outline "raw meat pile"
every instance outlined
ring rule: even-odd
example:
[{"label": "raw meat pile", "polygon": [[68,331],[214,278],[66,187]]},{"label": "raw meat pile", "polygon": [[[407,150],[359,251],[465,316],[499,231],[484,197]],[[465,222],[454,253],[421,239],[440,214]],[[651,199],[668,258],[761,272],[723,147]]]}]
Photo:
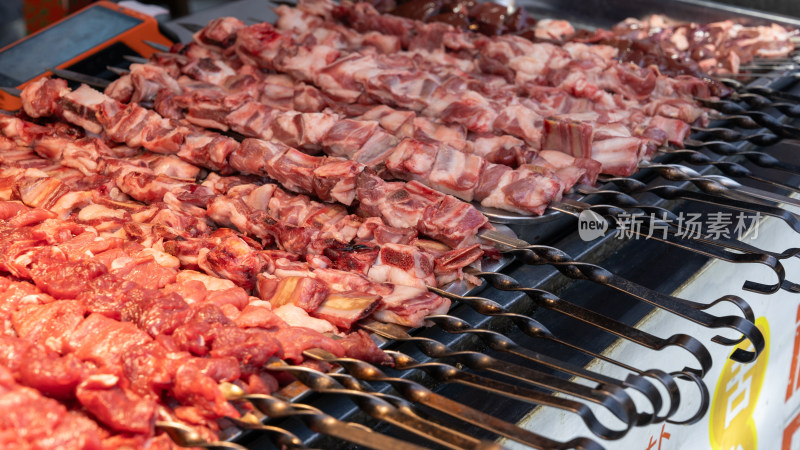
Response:
[{"label": "raw meat pile", "polygon": [[83,85],[72,91],[62,79],[40,79],[23,90],[24,113],[0,116],[0,392],[0,445],[4,448],[169,448],[175,444],[154,428],[155,420],[173,420],[193,426],[207,440],[216,440],[249,405],[225,400],[218,383],[234,382],[250,393],[271,393],[290,380],[263,369],[271,357],[326,368],[303,359],[302,351],[314,347],[380,364],[388,360],[356,323],[365,317],[419,327],[428,315],[446,312],[451,303],[426,289],[462,279],[479,284],[465,269],[500,255],[478,237],[492,227],[472,202],[523,214],[539,214],[577,183],[594,184],[599,173],[628,175],[661,144],[681,145],[694,123],[704,124],[708,115],[692,98],[720,95],[720,86],[689,75],[667,77],[655,68],[620,62],[616,47],[579,42],[532,42],[520,36],[485,36],[440,23],[425,23],[379,13],[370,5],[308,0],[293,8],[279,6],[277,24],[246,25],[234,18],[219,18],[197,33],[194,42],[154,56],[150,64],[137,64],[103,93]]}]

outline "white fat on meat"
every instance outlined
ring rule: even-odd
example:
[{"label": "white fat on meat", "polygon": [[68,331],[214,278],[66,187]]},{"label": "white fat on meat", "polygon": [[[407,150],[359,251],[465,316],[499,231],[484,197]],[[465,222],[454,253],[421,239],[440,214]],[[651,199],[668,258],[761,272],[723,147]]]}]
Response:
[{"label": "white fat on meat", "polygon": [[212,291],[218,291],[230,289],[236,287],[235,283],[229,280],[211,276],[192,270],[180,270],[176,277],[176,282],[183,283],[187,281],[194,280],[202,282],[207,290]]},{"label": "white fat on meat", "polygon": [[73,211],[81,211],[83,208],[91,203],[93,195],[91,191],[71,191],[59,197],[57,201],[51,206],[48,209],[56,214],[60,217],[66,220],[70,216]]},{"label": "white fat on meat", "polygon": [[417,327],[424,325],[424,318],[431,315],[444,314],[448,312],[451,304],[449,300],[431,293],[425,289],[406,286],[395,286],[393,292],[383,296],[379,307],[373,314],[374,318],[380,321],[399,324],[404,326]]},{"label": "white fat on meat", "polygon": [[[507,171],[503,173],[493,190],[481,201],[481,205],[515,212],[526,215],[533,214],[541,214],[551,201],[560,199],[560,195],[563,190],[560,184],[551,178],[534,173],[527,169],[519,169]],[[507,188],[526,179],[525,192],[506,192]],[[515,195],[519,197],[518,201],[513,200]],[[555,189],[559,194],[553,194]]]},{"label": "white fat on meat", "polygon": [[391,283],[396,285],[409,286],[424,288],[428,285],[435,285],[436,280],[433,271],[434,262],[432,256],[421,251],[416,247],[398,244],[387,243],[382,246],[378,257],[370,268],[368,274],[370,279],[377,282]]},{"label": "white fat on meat", "polygon": [[601,140],[595,140],[592,144],[592,158],[602,164],[602,173],[621,176],[628,176],[635,172],[639,160],[640,148],[642,142],[640,138],[634,137],[613,137]]},{"label": "white fat on meat", "polygon": [[303,327],[311,329],[321,333],[333,333],[337,332],[337,328],[329,322],[325,320],[312,317],[304,310],[299,307],[289,303],[279,307],[273,310],[274,313],[288,324],[295,327]]},{"label": "white fat on meat", "polygon": [[274,261],[276,267],[275,269],[274,276],[279,279],[290,277],[302,277],[300,278],[309,277],[314,278],[313,272],[309,269],[307,264],[302,262],[292,262],[285,258],[279,258]]},{"label": "white fat on meat", "polygon": [[84,207],[78,212],[77,219],[80,222],[86,222],[111,219],[123,220],[125,217],[126,212],[121,209],[114,209],[98,204],[91,204]]},{"label": "white fat on meat", "polygon": [[108,97],[86,85],[81,85],[79,88],[65,95],[63,99],[65,106],[63,113],[64,119],[71,123],[79,126],[92,133],[99,134],[103,131],[103,127],[97,123],[93,113],[97,111],[105,104],[115,102]]},{"label": "white fat on meat", "polygon": [[144,248],[137,254],[137,258],[142,257],[151,257],[158,264],[163,267],[176,269],[180,269],[180,260],[176,257],[164,252],[157,250],[153,248]]},{"label": "white fat on meat", "polygon": [[536,22],[536,24],[534,28],[535,36],[540,39],[551,39],[560,41],[575,34],[575,30],[571,24],[567,20],[547,19],[543,19]]},{"label": "white fat on meat", "polygon": [[467,202],[473,201],[474,189],[478,186],[480,174],[485,164],[485,160],[481,157],[467,154],[446,146],[441,146],[438,150],[434,164],[428,178],[428,184],[433,188],[443,193],[455,196]]}]

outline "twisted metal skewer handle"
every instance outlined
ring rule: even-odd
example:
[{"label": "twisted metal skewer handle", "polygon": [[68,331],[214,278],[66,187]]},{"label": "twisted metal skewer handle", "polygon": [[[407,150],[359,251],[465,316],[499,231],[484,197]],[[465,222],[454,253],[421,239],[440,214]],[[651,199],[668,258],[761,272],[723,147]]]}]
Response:
[{"label": "twisted metal skewer handle", "polygon": [[[764,337],[752,322],[738,316],[714,316],[702,311],[722,302],[729,302],[741,308],[746,305],[745,315],[752,315],[752,311],[743,299],[735,296],[722,297],[709,304],[701,304],[665,295],[649,289],[618,276],[599,266],[572,260],[569,256],[557,249],[540,245],[537,249],[517,249],[509,251],[519,258],[523,263],[538,265],[543,263],[553,265],[562,273],[572,278],[587,280],[613,288],[708,328],[731,328],[741,333],[743,338],[750,340],[756,350],[750,353],[738,347],[730,357],[737,362],[752,362],[763,349],[765,345]],[[730,339],[718,335],[712,338],[713,342],[730,346],[738,344],[743,339]]]},{"label": "twisted metal skewer handle", "polygon": [[217,441],[211,442],[205,440],[193,429],[181,423],[169,421],[155,421],[155,427],[163,431],[178,445],[184,447],[197,447],[212,450],[247,450],[243,446],[230,442]]},{"label": "twisted metal skewer handle", "polygon": [[663,406],[663,400],[657,389],[642,376],[629,373],[625,380],[619,380],[587,369],[583,367],[564,362],[521,346],[505,335],[494,331],[474,328],[465,321],[457,317],[446,315],[427,316],[426,319],[436,324],[447,333],[477,335],[493,349],[519,356],[533,362],[579,377],[599,383],[598,389],[602,390],[605,385],[633,389],[641,393],[653,407],[654,414],[638,413],[636,425],[644,425],[653,423]]},{"label": "twisted metal skewer handle", "polygon": [[707,386],[703,381],[696,373],[684,371],[673,372],[669,375],[683,379],[697,386],[699,396],[694,396],[700,399],[698,408],[694,415],[682,420],[672,419],[666,420],[669,423],[680,425],[690,425],[698,422],[703,419],[710,405],[711,400],[709,391]]},{"label": "twisted metal skewer handle", "polygon": [[[502,252],[514,255],[520,262],[530,265],[552,265],[561,273],[573,279],[587,280],[599,284],[610,287],[709,328],[732,328],[743,335],[737,339],[731,339],[718,335],[713,337],[711,341],[724,345],[733,346],[746,339],[750,340],[755,350],[752,352],[737,348],[730,357],[739,362],[752,362],[763,349],[765,344],[763,336],[754,324],[754,314],[751,307],[740,297],[729,295],[721,297],[708,304],[703,304],[662,294],[644,287],[614,274],[599,266],[574,260],[566,253],[556,248],[540,245],[533,245],[517,240],[520,244],[508,244],[513,241],[504,236],[498,236],[496,241],[507,246]],[[742,310],[745,318],[734,316],[717,317],[702,311],[722,302],[730,303]],[[483,233],[485,238],[496,234]]]},{"label": "twisted metal skewer handle", "polygon": [[[761,111],[755,111],[749,110],[738,104],[733,102],[722,100],[712,100],[700,98],[695,99],[704,106],[714,109],[728,115],[719,118],[722,120],[732,122],[735,126],[748,129],[752,129],[762,127],[766,128],[775,133],[779,137],[788,138],[800,136],[800,129],[783,123],[775,117]],[[712,132],[714,135],[715,128]]]},{"label": "twisted metal skewer handle", "polygon": [[469,351],[452,351],[439,341],[424,337],[411,336],[401,328],[390,324],[385,324],[375,321],[360,324],[362,328],[389,339],[412,342],[427,356],[438,359],[454,359],[459,363],[476,370],[484,370],[519,380],[526,383],[549,390],[570,395],[602,406],[623,422],[632,424],[639,418],[633,401],[617,383],[601,386],[595,389],[560,378],[537,370],[500,360],[479,352]]},{"label": "twisted metal skewer handle", "polygon": [[785,92],[762,86],[748,86],[737,80],[726,78],[721,78],[717,80],[732,88],[738,93],[750,93],[777,100],[786,101],[800,102],[800,96],[787,92]]},{"label": "twisted metal skewer handle", "polygon": [[[352,376],[341,374],[337,377],[332,374],[327,374],[308,367],[292,366],[282,363],[270,364],[271,370],[285,371],[290,373],[301,382],[318,393],[345,396],[355,402],[361,410],[374,418],[381,420],[401,428],[437,444],[457,450],[462,448],[488,450],[500,450],[496,444],[481,441],[462,433],[421,418],[414,413],[409,402],[402,398],[387,394],[382,394],[374,392]],[[343,385],[339,380],[344,380],[347,386]]]},{"label": "twisted metal skewer handle", "polygon": [[[501,252],[514,255],[523,263],[529,265],[552,265],[563,274],[571,278],[590,281],[611,287],[648,302],[652,299],[640,297],[643,294],[652,293],[653,300],[667,298],[667,304],[678,302],[700,311],[705,310],[725,301],[740,309],[747,320],[754,322],[755,316],[749,304],[739,297],[734,295],[728,295],[721,297],[710,303],[706,304],[661,294],[626,280],[597,265],[574,260],[566,253],[556,248],[543,245],[533,245],[521,240],[491,231],[481,233],[483,238],[501,245]],[[624,288],[636,288],[629,292]],[[730,345],[736,345],[740,340]]]},{"label": "twisted metal skewer handle", "polygon": [[[666,185],[642,188],[633,182],[641,183],[636,180],[625,178],[612,178],[603,180],[613,183],[627,193],[647,192],[668,200],[688,200],[756,214],[775,217],[783,221],[795,231],[800,233],[800,217],[784,209],[758,202],[740,200],[736,198],[719,196],[702,192],[697,192]],[[596,195],[616,196],[619,192],[610,190],[594,190],[589,193]]]},{"label": "twisted metal skewer handle", "polygon": [[[755,164],[761,167],[778,170],[794,174],[800,174],[800,166],[784,162],[779,160],[773,156],[763,152],[753,151],[738,151],[730,153],[724,153],[719,149],[724,147],[720,145],[697,145],[694,147],[707,148],[715,153],[721,154],[725,156],[743,156]],[[681,156],[692,164],[699,165],[711,165],[719,168],[724,171],[729,167],[733,167],[736,172],[735,176],[740,176],[738,173],[747,174],[743,176],[753,175],[750,171],[743,166],[730,162],[726,162],[730,166],[723,166],[719,163],[725,162],[711,159],[708,155],[701,153],[696,150],[688,148],[679,149],[667,148],[661,148],[660,152],[666,154]],[[696,143],[699,144],[708,144],[706,143]]]},{"label": "twisted metal skewer handle", "polygon": [[349,374],[339,372],[324,374],[332,378],[347,389],[368,392],[393,404],[398,411],[414,420],[406,429],[414,433],[426,433],[425,438],[438,443],[443,446],[453,448],[457,450],[464,448],[472,448],[486,450],[498,448],[497,444],[479,440],[432,421],[428,418],[422,418],[413,410],[412,403],[404,398],[385,393],[375,392],[363,382]]},{"label": "twisted metal skewer handle", "polygon": [[[800,206],[800,200],[787,196],[745,186],[727,177],[720,175],[701,175],[696,171],[686,166],[674,164],[664,164],[644,163],[639,166],[645,169],[652,169],[664,178],[673,181],[689,181],[704,192],[713,195],[719,195],[750,202],[756,202],[768,206],[776,206],[780,203],[786,203]],[[617,177],[600,177],[601,181],[614,183],[624,191],[630,193],[639,193],[647,191],[647,184],[633,178]],[[782,183],[755,176],[747,176],[749,178],[764,182],[790,191],[797,188]],[[594,193],[600,190],[591,186],[577,185],[578,192]]]},{"label": "twisted metal skewer handle", "polygon": [[[480,272],[472,274],[486,280],[492,287],[502,290],[523,292],[539,306],[548,309],[558,312],[590,325],[600,328],[619,337],[657,351],[673,346],[682,348],[689,352],[700,365],[698,369],[686,367],[682,370],[695,373],[702,377],[711,367],[712,359],[710,354],[703,344],[693,337],[683,334],[673,335],[666,339],[659,338],[648,333],[562,299],[545,291],[524,286],[508,275],[492,272]],[[518,327],[528,334],[549,332],[537,322],[527,316],[510,313],[502,314],[514,320]],[[489,306],[489,313],[494,312],[492,306],[493,301],[478,297],[460,297],[459,300],[472,303],[484,310]],[[496,313],[490,315],[501,315]]]},{"label": "twisted metal skewer handle", "polygon": [[266,416],[276,418],[293,417],[301,420],[309,429],[352,443],[376,450],[383,450],[387,448],[400,448],[408,450],[422,450],[422,447],[379,433],[359,425],[340,421],[316,408],[306,405],[294,405],[284,400],[266,394],[246,394],[237,386],[226,383],[223,392],[229,400],[245,400],[249,402]]},{"label": "twisted metal skewer handle", "polygon": [[451,365],[438,362],[419,362],[407,355],[396,351],[386,351],[386,353],[394,359],[395,368],[400,370],[421,369],[441,382],[461,384],[536,405],[551,407],[577,415],[596,436],[609,440],[618,439],[626,435],[633,425],[632,421],[626,423],[625,429],[615,430],[607,427],[600,422],[588,406],[580,402],[545,394],[530,389],[524,388],[462,371]]},{"label": "twisted metal skewer handle", "polygon": [[260,419],[251,413],[249,413],[240,418],[227,417],[226,419],[230,421],[237,427],[244,430],[253,430],[270,434],[274,443],[281,448],[302,449],[307,448],[300,438],[285,429],[275,426],[263,424]]},{"label": "twisted metal skewer handle", "polygon": [[[523,290],[539,306],[562,314],[606,331],[618,337],[655,350],[659,350],[673,345],[686,349],[699,364],[699,369],[684,368],[683,372],[698,373],[701,377],[711,366],[711,356],[702,344],[692,337],[684,335],[676,335],[664,340],[622,323],[581,307],[564,301],[544,291],[530,288],[513,289],[495,279],[490,275],[507,276],[490,272],[485,274],[473,273],[473,275],[482,276],[493,287],[503,290]],[[593,352],[558,338],[543,325],[529,316],[506,311],[500,304],[487,298],[462,296],[436,288],[428,287],[434,293],[465,304],[482,315],[508,318],[523,332],[529,336],[538,339],[543,339],[560,344],[595,358],[638,374],[656,379],[664,386],[670,400],[670,408],[664,416],[654,419],[660,421],[673,415],[677,410],[680,399],[679,389],[673,378],[665,372],[658,370],[643,371],[602,354]]]},{"label": "twisted metal skewer handle", "polygon": [[[725,195],[725,190],[717,185],[721,185],[726,188],[744,192],[752,195],[753,189],[746,189],[743,185],[728,178],[713,175],[703,176],[692,169],[682,165],[672,164],[640,163],[640,168],[654,170],[664,178],[675,181],[690,181],[705,192],[714,193]],[[696,153],[694,158],[699,161],[706,157],[709,162],[698,162],[698,164],[712,165],[727,175],[733,177],[746,178],[766,183],[791,192],[800,192],[797,187],[774,180],[753,174],[749,169],[737,163],[726,161],[713,161],[701,153]],[[772,194],[769,198],[778,198],[785,203],[793,203],[793,198]],[[692,152],[688,150],[683,153]]]},{"label": "twisted metal skewer handle", "polygon": [[[767,153],[759,151],[744,151],[731,144],[720,141],[712,141],[702,142],[690,140],[684,143],[688,149],[706,149],[716,154],[723,156],[743,156],[758,166],[765,168],[772,169],[794,174],[800,174],[800,165],[793,164],[785,161],[782,161]],[[669,152],[678,152],[682,149],[670,149]]]},{"label": "twisted metal skewer handle", "polygon": [[800,117],[800,104],[783,101],[774,102],[767,98],[761,95],[753,93],[743,93],[741,94],[733,94],[730,98],[733,100],[743,101],[753,108],[763,109],[770,108],[776,108],[783,114],[789,117],[796,118]]},{"label": "twisted metal skewer handle", "polygon": [[433,392],[416,382],[402,378],[389,377],[378,368],[366,362],[350,358],[338,358],[324,350],[312,349],[303,353],[308,357],[326,362],[340,365],[349,373],[360,380],[385,382],[390,384],[404,397],[412,402],[419,403],[438,411],[483,429],[535,448],[548,449],[566,449],[571,448],[591,450],[602,449],[597,443],[587,438],[576,438],[564,444],[541,436],[485,413],[449,399]]},{"label": "twisted metal skewer handle", "polygon": [[[645,214],[634,216],[649,228],[649,232],[633,227],[623,227],[625,217],[630,215],[626,210],[612,205],[591,205],[586,203],[571,201],[565,201],[558,205],[551,205],[551,208],[579,217],[582,211],[590,210],[612,221],[618,228],[635,235],[654,240],[705,256],[733,263],[756,263],[764,265],[774,272],[778,280],[772,284],[765,284],[746,280],[743,289],[763,294],[772,294],[783,288],[791,292],[799,290],[800,286],[785,280],[786,275],[783,265],[773,256],[753,246],[743,250],[745,246],[737,241],[723,238],[712,240],[689,236],[684,238],[685,231],[671,223],[664,227],[664,219],[676,220],[672,213],[663,208],[646,205],[636,204],[634,199],[626,194],[607,191],[590,190],[585,192],[593,192],[612,199],[616,203],[640,210]],[[655,232],[658,223],[662,225],[659,229],[665,232],[660,238]],[[662,214],[665,219],[655,218],[656,213]],[[732,252],[728,249],[738,250],[740,252]]]}]

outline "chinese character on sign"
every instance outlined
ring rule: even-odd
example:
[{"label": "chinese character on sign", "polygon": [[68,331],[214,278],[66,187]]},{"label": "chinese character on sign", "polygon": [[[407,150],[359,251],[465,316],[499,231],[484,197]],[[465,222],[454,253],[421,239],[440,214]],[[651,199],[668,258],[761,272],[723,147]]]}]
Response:
[{"label": "chinese character on sign", "polygon": [[782,450],[794,450],[800,447],[800,415],[798,413],[784,429],[783,434]]},{"label": "chinese character on sign", "polygon": [[[647,449],[648,450],[662,450],[662,440],[670,440],[671,434],[665,431],[665,424],[662,424],[661,432],[659,436],[657,442],[651,434]],[[657,443],[657,448],[656,446]]]},{"label": "chinese character on sign", "polygon": [[796,325],[793,355],[787,388],[785,401],[789,401],[792,396],[800,389],[800,306],[797,312],[796,321]]},{"label": "chinese character on sign", "polygon": [[724,428],[728,429],[731,423],[750,403],[750,390],[752,382],[752,378],[749,373],[752,368],[745,368],[745,364],[735,363],[732,368],[733,377],[726,383],[725,388],[727,396],[727,406],[725,411]]}]

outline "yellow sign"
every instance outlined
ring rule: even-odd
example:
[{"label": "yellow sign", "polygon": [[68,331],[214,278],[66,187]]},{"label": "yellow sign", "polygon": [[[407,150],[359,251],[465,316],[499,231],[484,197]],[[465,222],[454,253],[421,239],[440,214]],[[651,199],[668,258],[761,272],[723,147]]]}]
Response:
[{"label": "yellow sign", "polygon": [[[755,423],[752,416],[758,400],[765,376],[768,363],[769,337],[769,327],[765,317],[760,317],[754,322],[764,336],[766,343],[764,350],[754,363],[744,364],[728,359],[723,368],[716,386],[710,410],[709,433],[712,448],[716,450],[755,450],[757,446],[757,436]],[[749,341],[736,347],[750,349]]]}]

